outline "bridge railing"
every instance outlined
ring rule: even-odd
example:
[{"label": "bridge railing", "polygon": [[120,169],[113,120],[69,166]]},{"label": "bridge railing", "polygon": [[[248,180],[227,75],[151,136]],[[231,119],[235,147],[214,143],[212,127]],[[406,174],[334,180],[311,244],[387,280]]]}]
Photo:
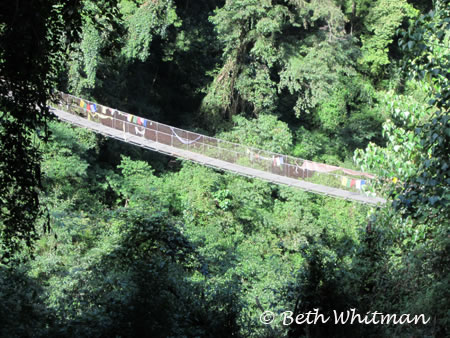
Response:
[{"label": "bridge railing", "polygon": [[88,119],[108,127],[123,131],[124,133],[139,136],[151,141],[186,150],[199,153],[209,157],[275,174],[297,179],[302,179],[314,183],[356,192],[364,193],[374,176],[370,174],[330,165],[323,164],[260,149],[219,139],[174,127],[124,112],[64,93],[57,93],[58,99],[56,104],[59,108],[68,112]]}]

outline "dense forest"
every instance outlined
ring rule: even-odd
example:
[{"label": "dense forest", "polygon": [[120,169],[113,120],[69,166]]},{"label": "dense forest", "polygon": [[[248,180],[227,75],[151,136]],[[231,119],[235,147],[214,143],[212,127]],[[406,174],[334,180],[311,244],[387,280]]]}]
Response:
[{"label": "dense forest", "polygon": [[[19,0],[0,3],[0,337],[450,337],[450,170],[449,155],[450,5],[448,0],[358,0]],[[378,177],[373,188],[388,201],[385,205],[373,207],[219,171],[162,155],[57,121],[48,110],[56,89],[160,122],[266,150],[371,173]],[[352,309],[363,316],[369,313],[424,315],[426,321],[417,323],[310,323],[282,320],[287,310],[294,318],[315,310],[329,318]],[[271,313],[274,321],[262,323]]]}]

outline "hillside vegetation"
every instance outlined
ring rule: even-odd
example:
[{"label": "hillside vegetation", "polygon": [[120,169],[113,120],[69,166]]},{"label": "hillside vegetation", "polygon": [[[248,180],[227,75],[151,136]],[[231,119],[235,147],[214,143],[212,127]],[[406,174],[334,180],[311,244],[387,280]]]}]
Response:
[{"label": "hillside vegetation", "polygon": [[[164,0],[136,0],[92,1],[41,0],[0,5],[0,337],[444,337],[450,335],[449,138],[450,5],[447,0]],[[56,89],[153,120],[254,147],[376,174],[375,190],[389,201],[384,207],[372,207],[221,172],[135,147],[52,119],[47,104]],[[397,325],[324,323],[283,325],[282,312],[291,311],[293,317],[315,310],[327,317],[354,309],[361,315],[369,313],[425,315],[427,323]],[[276,315],[270,326],[260,322],[264,310]]]}]

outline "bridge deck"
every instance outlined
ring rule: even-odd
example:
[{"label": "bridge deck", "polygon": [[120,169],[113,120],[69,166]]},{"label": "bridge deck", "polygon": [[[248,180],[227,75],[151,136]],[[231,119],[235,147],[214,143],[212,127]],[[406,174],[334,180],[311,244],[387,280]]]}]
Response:
[{"label": "bridge deck", "polygon": [[217,169],[232,172],[241,175],[249,177],[262,179],[273,183],[287,185],[311,192],[355,201],[367,204],[383,204],[386,202],[383,198],[365,196],[358,193],[325,186],[283,176],[274,174],[267,172],[216,159],[197,153],[156,142],[112,128],[103,125],[69,113],[61,110],[52,108],[52,110],[59,119],[81,127],[87,128],[96,132],[116,139],[171,156],[188,160]]}]

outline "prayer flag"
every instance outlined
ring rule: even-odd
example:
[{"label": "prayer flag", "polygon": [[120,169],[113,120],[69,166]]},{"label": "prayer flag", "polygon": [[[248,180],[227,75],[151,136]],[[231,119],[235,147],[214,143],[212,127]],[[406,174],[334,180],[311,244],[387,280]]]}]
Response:
[{"label": "prayer flag", "polygon": [[80,106],[81,108],[85,108],[85,103],[81,98],[80,102]]},{"label": "prayer flag", "polygon": [[88,104],[87,103],[86,108],[89,113],[91,111],[91,107],[90,104]]},{"label": "prayer flag", "polygon": [[361,180],[361,189],[362,187],[362,186],[366,184],[366,181],[365,180]]},{"label": "prayer flag", "polygon": [[361,180],[357,180],[356,183],[356,187],[359,191],[361,188]]},{"label": "prayer flag", "polygon": [[137,117],[135,116],[133,116],[133,123],[137,123]]},{"label": "prayer flag", "polygon": [[341,179],[341,182],[342,186],[346,186],[347,184],[347,178],[343,176]]},{"label": "prayer flag", "polygon": [[91,104],[90,107],[92,112],[97,112],[97,108],[96,104]]},{"label": "prayer flag", "polygon": [[354,187],[355,185],[355,179],[352,179],[350,185],[350,187]]},{"label": "prayer flag", "polygon": [[139,116],[137,119],[137,123],[140,125],[144,124],[142,122],[142,120]]},{"label": "prayer flag", "polygon": [[146,127],[147,121],[146,119],[142,119],[142,123],[144,127]]},{"label": "prayer flag", "polygon": [[127,116],[127,121],[130,122],[132,121],[133,117],[133,115],[129,114]]},{"label": "prayer flag", "polygon": [[136,126],[135,125],[135,130],[136,134],[143,136],[145,133],[145,129],[142,130],[138,130],[140,129]]},{"label": "prayer flag", "polygon": [[347,183],[346,187],[350,188],[351,186],[351,179],[347,179]]}]

